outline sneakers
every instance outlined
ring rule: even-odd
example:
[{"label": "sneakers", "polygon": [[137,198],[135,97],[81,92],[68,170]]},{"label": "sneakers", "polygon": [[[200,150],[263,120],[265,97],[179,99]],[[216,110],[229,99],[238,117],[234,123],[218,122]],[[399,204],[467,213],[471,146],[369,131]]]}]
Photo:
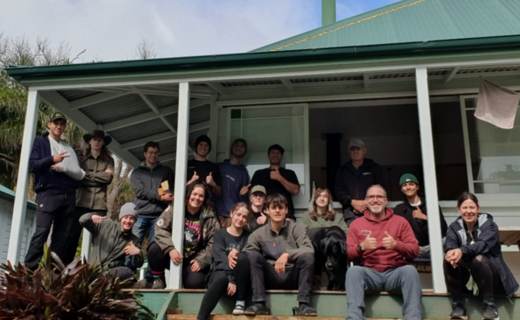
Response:
[{"label": "sneakers", "polygon": [[241,304],[236,304],[233,310],[232,309],[232,314],[235,315],[241,315],[245,314],[245,306]]},{"label": "sneakers", "polygon": [[134,290],[135,289],[147,289],[151,288],[151,283],[145,279],[142,279],[138,281],[133,285]]},{"label": "sneakers", "polygon": [[494,320],[499,318],[498,311],[496,306],[494,302],[484,302],[484,309],[482,313],[482,316],[484,320]]},{"label": "sneakers", "polygon": [[165,284],[163,280],[159,278],[155,279],[154,280],[151,287],[153,289],[163,289],[165,288]]},{"label": "sneakers", "polygon": [[466,311],[463,303],[461,302],[454,302],[452,305],[452,311],[450,315],[450,319],[466,319]]},{"label": "sneakers", "polygon": [[294,307],[293,310],[293,315],[298,316],[317,316],[317,312],[315,308],[306,303],[300,303],[298,307]]},{"label": "sneakers", "polygon": [[257,302],[247,307],[249,308],[246,308],[243,314],[248,315],[270,315],[270,311],[268,307],[263,303],[259,302]]}]

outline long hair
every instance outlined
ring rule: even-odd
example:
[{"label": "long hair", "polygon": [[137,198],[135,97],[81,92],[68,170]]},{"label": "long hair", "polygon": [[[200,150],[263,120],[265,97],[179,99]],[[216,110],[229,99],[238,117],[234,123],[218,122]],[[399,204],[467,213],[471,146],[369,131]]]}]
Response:
[{"label": "long hair", "polygon": [[191,194],[195,188],[202,188],[204,191],[204,199],[202,204],[201,209],[202,210],[210,208],[208,204],[209,198],[208,189],[205,184],[199,183],[195,183],[187,187],[185,199],[185,205],[187,206],[189,198]]},{"label": "long hair", "polygon": [[313,221],[317,221],[319,216],[318,209],[316,204],[316,200],[321,193],[326,193],[328,197],[328,201],[327,210],[323,218],[329,221],[334,221],[336,213],[333,208],[333,201],[331,193],[327,188],[316,188],[313,194],[309,207],[308,212],[309,216]]},{"label": "long hair", "polygon": [[231,208],[229,213],[230,215],[230,216],[235,212],[242,208],[246,209],[248,213],[247,217],[249,218],[250,212],[248,205],[244,202],[238,202]]},{"label": "long hair", "polygon": [[465,191],[467,192],[464,192],[458,197],[457,202],[457,208],[461,208],[460,207],[464,201],[468,200],[472,200],[477,206],[477,207],[481,207],[479,205],[478,199],[475,194]]}]

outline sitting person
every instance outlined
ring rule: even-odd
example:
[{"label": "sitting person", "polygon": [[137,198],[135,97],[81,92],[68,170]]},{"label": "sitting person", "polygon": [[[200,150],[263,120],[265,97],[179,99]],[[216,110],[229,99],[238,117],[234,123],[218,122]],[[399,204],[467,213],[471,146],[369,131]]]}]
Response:
[{"label": "sitting person", "polygon": [[266,223],[268,218],[265,213],[265,209],[266,191],[265,187],[261,185],[256,185],[251,188],[249,199],[249,211],[250,213],[248,219],[248,228],[250,232],[254,231],[258,228]]},{"label": "sitting person", "polygon": [[182,255],[175,247],[172,240],[172,229],[173,209],[170,205],[161,215],[155,225],[155,241],[150,244],[148,248],[148,259],[153,279],[152,288],[156,289],[165,287],[164,276],[164,270],[170,266],[170,261],[177,265],[184,261],[182,272],[183,284],[185,288],[204,288],[206,285],[206,278],[209,273],[214,235],[219,228],[219,223],[213,211],[207,204],[208,201],[206,187],[202,184],[197,183],[190,186],[187,190],[184,225],[184,245]]},{"label": "sitting person", "polygon": [[88,259],[88,263],[94,265],[99,265],[109,273],[121,279],[132,279],[137,268],[141,266],[143,259],[140,248],[136,246],[138,239],[132,232],[133,225],[135,224],[137,212],[133,203],[126,203],[120,208],[119,218],[119,222],[114,221],[103,215],[99,215],[95,213],[87,213],[81,216],[79,220],[80,225],[89,231],[92,236],[92,242]]},{"label": "sitting person", "polygon": [[480,212],[478,200],[474,194],[465,191],[457,200],[457,207],[460,215],[448,228],[445,245],[445,257],[444,266],[447,288],[453,299],[451,317],[453,319],[463,319],[466,314],[464,299],[467,292],[466,285],[471,275],[478,288],[479,294],[483,301],[483,319],[498,319],[498,313],[494,299],[497,294],[513,295],[519,286],[510,270],[503,259],[499,238],[498,227],[490,214]]},{"label": "sitting person", "polygon": [[299,306],[292,309],[295,315],[316,315],[316,310],[310,305],[313,268],[314,268],[314,250],[310,241],[306,234],[306,229],[304,225],[287,218],[288,212],[288,201],[282,194],[272,194],[267,197],[267,210],[269,217],[269,221],[250,235],[246,248],[250,264],[252,292],[252,305],[246,309],[245,314],[250,315],[271,314],[266,305],[266,297],[265,288],[291,289],[298,288],[298,298]]},{"label": "sitting person", "polygon": [[[397,205],[394,209],[394,213],[403,217],[409,222],[419,243],[419,254],[416,260],[430,261],[430,243],[428,227],[428,217],[426,209],[426,202],[419,195],[420,185],[418,180],[415,175],[408,173],[404,173],[400,178],[399,182],[402,192],[406,199],[405,201]],[[439,217],[441,225],[441,234],[443,238],[446,236],[447,224],[440,208],[439,209]]]},{"label": "sitting person", "polygon": [[320,287],[322,271],[326,271],[328,283],[326,288],[330,290],[336,289],[339,290],[344,290],[345,273],[347,265],[345,247],[347,225],[344,220],[342,214],[337,214],[332,205],[333,201],[330,191],[325,188],[317,188],[314,192],[309,207],[308,213],[300,221],[308,227],[308,235],[313,245],[315,253],[315,281],[315,286]]},{"label": "sitting person", "polygon": [[210,318],[210,314],[221,297],[225,295],[234,296],[236,301],[232,314],[236,315],[244,313],[246,298],[250,284],[249,271],[249,264],[247,256],[243,250],[247,241],[249,233],[247,230],[247,220],[249,212],[245,203],[239,202],[231,209],[230,216],[230,224],[227,228],[218,230],[214,236],[213,253],[213,266],[208,288],[202,300],[197,317],[198,320],[206,320]]},{"label": "sitting person", "polygon": [[333,208],[333,200],[330,191],[325,188],[317,188],[314,192],[311,202],[309,206],[308,214],[304,216],[301,222],[307,226],[309,230],[317,228],[322,228],[336,226],[346,232],[347,226],[341,214],[336,214]]},{"label": "sitting person", "polygon": [[388,202],[386,192],[381,185],[372,185],[366,192],[366,198],[367,207],[363,216],[354,220],[350,225],[347,237],[347,254],[350,261],[357,260],[361,264],[349,267],[346,276],[347,308],[348,312],[347,319],[362,320],[364,316],[365,305],[364,301],[365,291],[401,291],[403,298],[403,318],[407,320],[421,320],[421,285],[418,273],[414,266],[409,264],[418,254],[419,247],[410,225],[403,217],[393,214],[392,209],[386,207]]}]

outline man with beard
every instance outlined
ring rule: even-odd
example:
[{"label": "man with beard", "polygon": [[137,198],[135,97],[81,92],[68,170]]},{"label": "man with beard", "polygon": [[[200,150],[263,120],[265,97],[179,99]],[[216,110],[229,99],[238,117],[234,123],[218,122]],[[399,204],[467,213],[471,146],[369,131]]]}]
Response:
[{"label": "man with beard", "polygon": [[386,208],[388,202],[386,192],[382,186],[374,185],[367,189],[366,195],[367,207],[363,216],[353,221],[347,235],[347,256],[350,261],[359,261],[361,265],[355,265],[349,268],[346,275],[347,307],[348,312],[347,319],[359,320],[364,319],[365,304],[364,299],[365,291],[380,291],[401,292],[403,299],[403,318],[409,320],[421,320],[421,286],[419,276],[414,266],[409,263],[418,255],[419,247],[411,227],[404,217],[393,214],[392,209]]}]

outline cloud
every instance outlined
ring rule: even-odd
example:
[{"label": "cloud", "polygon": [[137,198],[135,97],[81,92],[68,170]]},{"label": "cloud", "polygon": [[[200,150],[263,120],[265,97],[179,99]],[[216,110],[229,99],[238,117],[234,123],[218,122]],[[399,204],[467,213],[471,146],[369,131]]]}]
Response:
[{"label": "cloud", "polygon": [[[30,41],[37,39],[46,39],[55,46],[65,43],[70,46],[72,56],[86,48],[85,54],[81,58],[81,62],[137,59],[137,45],[144,40],[159,57],[166,57],[245,52],[288,37],[319,27],[321,4],[318,0],[178,0],[173,1],[167,0],[24,0],[4,2],[0,19],[0,32],[9,38],[23,37]],[[338,17],[345,12],[343,3],[338,0]],[[388,2],[393,0],[375,0],[379,2]]]}]

